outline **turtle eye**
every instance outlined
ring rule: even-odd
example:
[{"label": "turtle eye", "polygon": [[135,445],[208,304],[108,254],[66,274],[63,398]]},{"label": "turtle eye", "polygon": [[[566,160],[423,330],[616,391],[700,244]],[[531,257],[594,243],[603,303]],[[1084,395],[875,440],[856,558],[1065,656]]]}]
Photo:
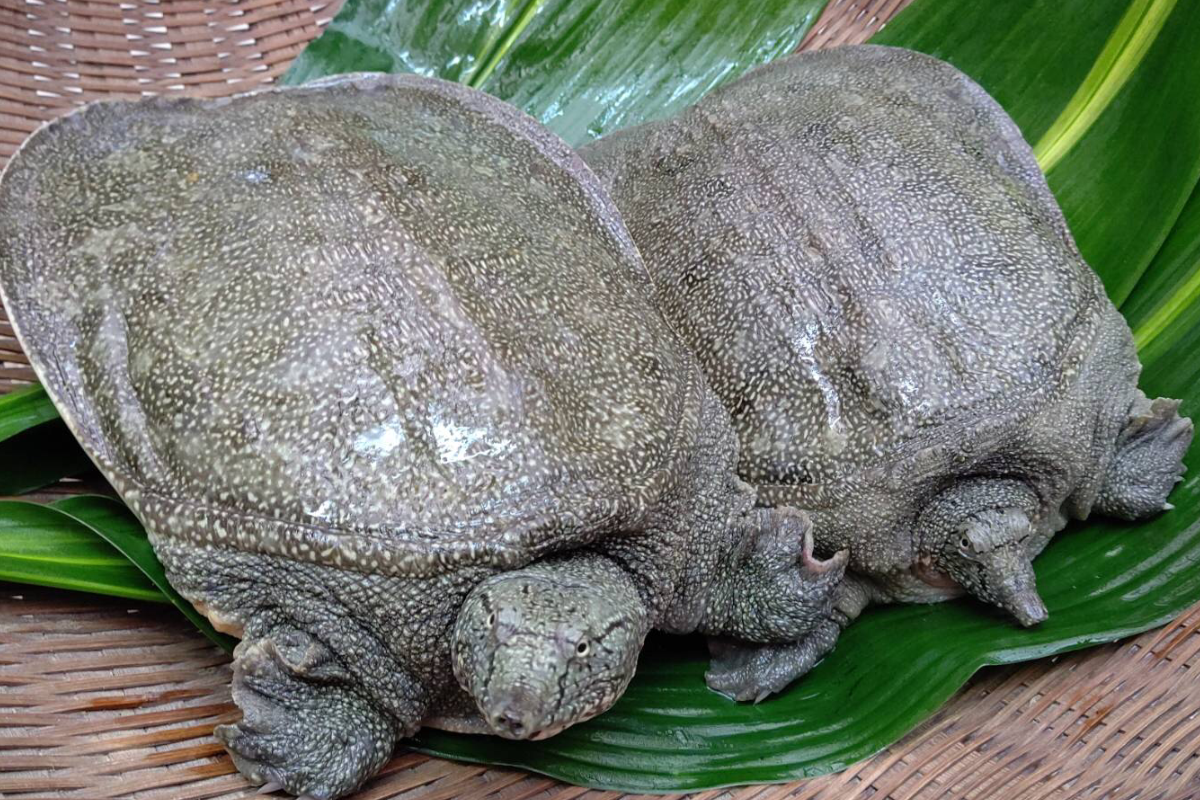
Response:
[{"label": "turtle eye", "polygon": [[496,623],[497,619],[496,613],[493,611],[488,617],[486,623],[488,627],[494,627]]},{"label": "turtle eye", "polygon": [[964,535],[960,540],[960,547],[964,550],[970,550],[970,543],[969,539]]},{"label": "turtle eye", "polygon": [[577,656],[586,656],[590,651],[590,643],[586,640],[581,640],[576,644],[575,652]]}]

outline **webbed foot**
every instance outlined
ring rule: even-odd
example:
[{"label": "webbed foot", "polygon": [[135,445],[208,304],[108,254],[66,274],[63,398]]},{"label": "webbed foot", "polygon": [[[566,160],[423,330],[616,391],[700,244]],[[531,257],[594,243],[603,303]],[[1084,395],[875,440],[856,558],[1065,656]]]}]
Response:
[{"label": "webbed foot", "polygon": [[1149,401],[1143,395],[1135,404],[1130,416],[1117,439],[1116,450],[1095,505],[1096,510],[1107,515],[1129,520],[1142,519],[1172,508],[1166,499],[1185,470],[1182,460],[1193,438],[1192,420],[1178,415],[1179,400],[1161,398]]},{"label": "webbed foot", "polygon": [[711,667],[706,674],[706,684],[712,689],[734,700],[759,702],[787,687],[791,682],[808,672],[832,649],[840,634],[841,626],[830,619],[821,623],[800,642],[782,645],[759,645],[710,639]]},{"label": "webbed foot", "polygon": [[398,734],[390,718],[346,685],[347,674],[335,656],[324,645],[303,631],[291,628],[275,631],[268,637],[242,642],[235,651],[233,696],[244,716],[237,724],[217,726],[214,733],[228,749],[239,771],[255,784],[263,784],[268,792],[278,788],[318,800],[330,800],[352,791],[386,762],[392,752]]},{"label": "webbed foot", "polygon": [[759,645],[744,641],[733,641],[710,638],[711,668],[705,677],[710,688],[735,700],[759,702],[780,691],[809,671],[832,650],[844,628],[859,616],[866,606],[885,597],[873,582],[852,573],[844,576],[836,585],[823,617],[812,625],[803,637],[789,643]]}]

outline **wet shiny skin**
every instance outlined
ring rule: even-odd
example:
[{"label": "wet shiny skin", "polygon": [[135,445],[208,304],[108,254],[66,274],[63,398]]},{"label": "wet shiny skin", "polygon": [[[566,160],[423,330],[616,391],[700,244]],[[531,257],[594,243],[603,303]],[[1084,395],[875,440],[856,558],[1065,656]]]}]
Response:
[{"label": "wet shiny skin", "polygon": [[[864,46],[795,55],[757,69],[672,118],[616,133],[580,150],[616,201],[652,274],[658,305],[689,344],[731,414],[742,445],[738,474],[759,488],[759,502],[795,505],[812,514],[819,551],[848,548],[857,583],[840,604],[849,621],[869,599],[929,602],[955,595],[957,585],[1032,625],[1044,617],[1030,562],[1067,519],[1099,512],[1135,519],[1159,512],[1178,475],[1193,429],[1172,401],[1148,401],[1136,388],[1139,365],[1128,328],[1079,253],[1030,150],[1015,125],[982,89],[948,64],[905,50]],[[742,698],[779,685],[813,663],[778,651],[751,667],[739,663],[713,684]]]},{"label": "wet shiny skin", "polygon": [[[233,693],[244,718],[216,731],[248,778],[325,799],[348,792],[382,765],[397,741],[427,721],[464,722],[451,666],[450,632],[461,604],[482,580],[549,555],[591,546],[629,583],[625,613],[637,624],[621,660],[630,674],[646,630],[742,632],[727,597],[789,599],[779,621],[797,638],[831,606],[828,575],[809,584],[794,541],[758,569],[771,547],[743,548],[778,516],[754,510],[754,491],[734,476],[738,450],[728,417],[689,353],[653,307],[647,272],[609,200],[577,155],[533,120],[479,92],[426,78],[347,78],[227,100],[160,99],[91,105],[44,128],[23,147],[0,182],[0,286],[26,352],[75,435],[144,524],[173,584],[224,628],[244,631],[235,659]],[[604,709],[616,694],[581,691],[576,702],[563,703],[557,728]]]}]

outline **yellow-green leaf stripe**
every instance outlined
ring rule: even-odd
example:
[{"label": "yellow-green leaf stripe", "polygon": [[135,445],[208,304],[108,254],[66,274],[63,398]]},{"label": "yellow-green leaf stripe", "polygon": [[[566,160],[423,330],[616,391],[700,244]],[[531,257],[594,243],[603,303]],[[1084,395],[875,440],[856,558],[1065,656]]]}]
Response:
[{"label": "yellow-green leaf stripe", "polygon": [[1082,137],[1108,106],[1139,65],[1173,9],[1177,0],[1134,0],[1114,30],[1082,84],[1059,116],[1034,147],[1034,152],[1043,171],[1048,173]]},{"label": "yellow-green leaf stripe", "polygon": [[1177,316],[1200,298],[1200,261],[1192,267],[1188,280],[1177,290],[1155,311],[1153,315],[1134,331],[1134,339],[1137,347],[1141,349],[1168,327]]},{"label": "yellow-green leaf stripe", "polygon": [[496,66],[544,5],[545,0],[529,0],[516,18],[513,25],[509,27],[502,37],[498,45],[488,54],[480,65],[467,80],[467,84],[475,88],[480,88],[494,70]]}]

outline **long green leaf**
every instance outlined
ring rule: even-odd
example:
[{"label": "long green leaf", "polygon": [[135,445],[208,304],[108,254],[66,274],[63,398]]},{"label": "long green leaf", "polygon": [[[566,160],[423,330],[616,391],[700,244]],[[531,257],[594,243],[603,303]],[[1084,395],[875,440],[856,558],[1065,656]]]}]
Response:
[{"label": "long green leaf", "polygon": [[1144,275],[1135,292],[1121,308],[1131,326],[1139,348],[1144,354],[1153,356],[1194,325],[1187,325],[1187,315],[1200,307],[1200,200],[1200,188],[1193,192],[1170,235]]},{"label": "long green leaf", "polygon": [[716,0],[532,0],[504,2],[348,0],[326,31],[298,57],[282,81],[293,84],[332,74],[360,71],[409,72],[463,82],[509,101],[546,123],[566,140],[575,144],[623,126],[669,115],[698,99],[714,86],[796,48],[828,0],[757,0],[748,4]]},{"label": "long green leaf", "polygon": [[1157,39],[1177,0],[1137,0],[1131,3],[1110,35],[1085,79],[1049,130],[1039,138],[1033,148],[1043,171],[1050,171],[1081,139],[1109,106],[1142,62],[1149,47]]},{"label": "long green leaf", "polygon": [[53,508],[85,526],[127,558],[161,593],[161,599],[171,602],[206,636],[228,652],[232,652],[237,640],[214,630],[207,619],[197,612],[194,606],[175,591],[166,578],[165,571],[154,552],[141,523],[123,504],[110,498],[92,495],[78,495],[59,500],[51,504]]},{"label": "long green leaf", "polygon": [[506,31],[515,24],[526,4],[523,0],[480,0],[476,2],[430,2],[426,0],[347,0],[324,32],[297,57],[280,82],[294,84],[329,75],[360,71],[406,72],[468,83],[494,50]]},{"label": "long green leaf", "polygon": [[31,387],[0,396],[0,442],[35,426],[60,418],[57,411],[44,389],[39,384]]},{"label": "long green leaf", "polygon": [[658,3],[640,0],[547,0],[488,78],[475,85],[525,110],[575,146],[619,128],[671,115],[702,97],[712,88],[750,69],[794,50],[824,8],[826,0],[762,0],[745,4],[723,0],[666,0]]},{"label": "long green leaf", "polygon": [[162,592],[118,550],[97,536],[87,525],[52,507],[20,501],[0,501],[0,579],[97,593],[153,602],[167,602]]},{"label": "long green leaf", "polygon": [[[1144,368],[1141,382],[1150,390],[1163,395],[1184,398],[1187,402],[1185,407],[1194,417],[1200,414],[1200,318],[1200,186],[1194,192],[1178,221],[1133,294],[1122,308],[1133,329]],[[1179,501],[1173,496],[1172,501],[1179,505]]]}]

